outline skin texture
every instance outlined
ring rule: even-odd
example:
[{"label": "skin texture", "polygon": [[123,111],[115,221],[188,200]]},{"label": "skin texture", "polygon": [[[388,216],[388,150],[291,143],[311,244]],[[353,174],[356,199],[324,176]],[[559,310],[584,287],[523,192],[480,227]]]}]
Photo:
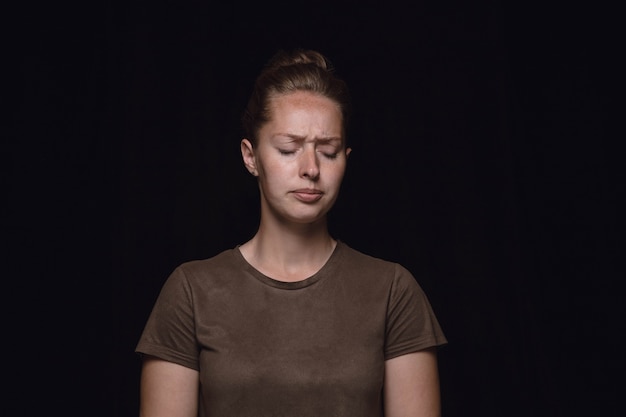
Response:
[{"label": "skin texture", "polygon": [[[261,208],[265,217],[263,221],[292,223],[293,225],[319,223],[323,228],[325,216],[336,200],[346,167],[347,155],[343,145],[341,113],[339,107],[332,101],[324,97],[305,92],[298,92],[274,98],[271,102],[272,119],[260,129],[258,144],[254,149],[248,140],[242,141],[242,153],[245,165],[252,174],[258,177],[261,194]],[[319,199],[308,200],[305,193],[297,194],[297,190],[314,190],[320,194],[307,194],[313,197],[319,195]]]},{"label": "skin texture", "polygon": [[[241,253],[248,262],[264,274],[278,280],[297,281],[305,279],[317,272],[328,260],[337,243],[328,232],[326,216],[337,199],[350,151],[344,145],[342,116],[338,105],[330,99],[307,92],[297,92],[274,97],[271,102],[271,120],[261,128],[256,146],[246,139],[241,140],[242,160],[250,173],[258,178],[261,200],[261,219],[257,233],[251,240],[240,246]],[[435,348],[405,355],[385,361],[385,417],[438,417],[440,413],[439,384]],[[144,362],[141,381],[140,417],[186,417],[197,416],[199,376],[197,371],[154,358],[146,358]]]},{"label": "skin texture", "polygon": [[146,356],[143,361],[140,394],[140,417],[197,417],[199,381],[199,372],[177,364]]},{"label": "skin texture", "polygon": [[422,351],[404,355],[385,361],[385,381],[384,385],[385,417],[441,417],[439,383],[436,350],[433,348]]},{"label": "skin texture", "polygon": [[328,98],[307,92],[296,92],[273,98],[270,103],[272,119],[260,129],[257,143],[254,147],[248,139],[242,140],[241,148],[244,164],[251,174],[257,176],[261,198],[261,219],[257,235],[239,248],[247,261],[263,273],[278,280],[295,281],[305,279],[321,268],[331,255],[336,243],[329,235],[326,215],[337,199],[350,151],[344,145],[342,117],[338,105]]}]

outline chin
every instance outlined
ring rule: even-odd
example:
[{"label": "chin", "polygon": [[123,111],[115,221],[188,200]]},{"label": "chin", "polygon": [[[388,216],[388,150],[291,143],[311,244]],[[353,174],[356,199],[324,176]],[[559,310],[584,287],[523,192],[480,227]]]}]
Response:
[{"label": "chin", "polygon": [[287,218],[288,221],[293,223],[300,224],[313,224],[325,221],[327,212],[318,212],[314,213],[302,213],[289,216]]}]

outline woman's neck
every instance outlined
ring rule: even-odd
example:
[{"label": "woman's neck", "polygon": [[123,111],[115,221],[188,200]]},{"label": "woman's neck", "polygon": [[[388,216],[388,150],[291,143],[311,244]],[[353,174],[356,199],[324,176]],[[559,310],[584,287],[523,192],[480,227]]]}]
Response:
[{"label": "woman's neck", "polygon": [[262,223],[254,237],[240,247],[241,253],[250,264],[264,274],[276,280],[292,282],[306,279],[321,269],[330,257],[336,246],[336,241],[330,236],[325,221],[323,224],[307,225],[300,225],[289,227],[268,227]]}]

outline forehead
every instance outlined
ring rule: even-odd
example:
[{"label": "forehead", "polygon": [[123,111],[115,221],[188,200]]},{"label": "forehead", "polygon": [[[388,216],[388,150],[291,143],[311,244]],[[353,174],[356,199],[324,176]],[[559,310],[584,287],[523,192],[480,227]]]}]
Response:
[{"label": "forehead", "polygon": [[318,103],[322,102],[331,104],[339,109],[339,104],[333,100],[322,94],[311,91],[303,90],[294,91],[285,93],[277,93],[270,96],[270,103],[274,103],[283,101],[287,101],[295,104],[298,103],[302,104],[311,103]]},{"label": "forehead", "polygon": [[340,105],[333,100],[321,95],[305,91],[299,91],[291,93],[278,95],[271,98],[269,103],[270,115],[270,120],[265,127],[270,130],[285,131],[284,133],[303,134],[307,132],[339,137],[343,136],[343,119]]}]

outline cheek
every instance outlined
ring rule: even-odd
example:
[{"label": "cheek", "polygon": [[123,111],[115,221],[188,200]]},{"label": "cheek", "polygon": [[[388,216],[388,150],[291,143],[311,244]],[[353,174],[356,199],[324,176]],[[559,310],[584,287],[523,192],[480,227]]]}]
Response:
[{"label": "cheek", "polygon": [[268,161],[260,164],[260,172],[263,172],[263,175],[268,178],[272,178],[272,180],[279,180],[284,177],[288,176],[288,167],[287,167],[280,163],[275,161]]},{"label": "cheek", "polygon": [[337,183],[341,183],[345,174],[346,168],[346,164],[344,163],[332,167],[331,171],[330,169],[331,174],[328,176],[330,177],[332,182]]},{"label": "cheek", "polygon": [[265,161],[265,163],[258,163],[259,180],[262,186],[266,191],[271,193],[272,189],[276,190],[282,187],[282,186],[290,176],[288,168],[279,163],[272,161]]}]

